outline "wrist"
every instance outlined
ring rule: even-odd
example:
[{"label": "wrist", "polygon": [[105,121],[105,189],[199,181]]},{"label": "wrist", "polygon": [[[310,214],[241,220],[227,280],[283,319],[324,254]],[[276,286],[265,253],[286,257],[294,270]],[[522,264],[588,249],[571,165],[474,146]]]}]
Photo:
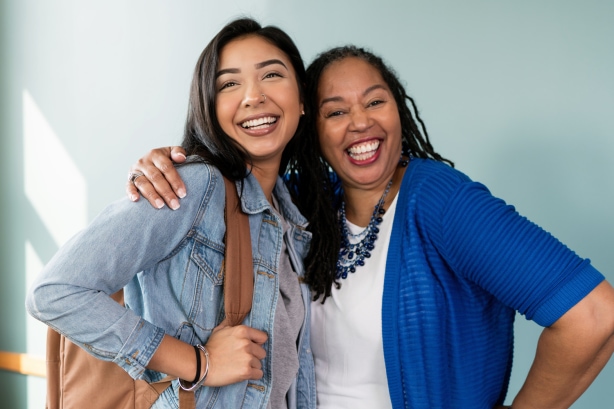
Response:
[{"label": "wrist", "polygon": [[[181,388],[186,391],[194,391],[204,384],[206,379],[209,372],[209,368],[210,364],[209,359],[209,355],[208,351],[205,346],[199,344],[194,346],[197,355],[196,362],[197,372],[197,376],[193,382],[189,383],[179,378],[179,384]],[[201,367],[201,361],[203,364]]]}]

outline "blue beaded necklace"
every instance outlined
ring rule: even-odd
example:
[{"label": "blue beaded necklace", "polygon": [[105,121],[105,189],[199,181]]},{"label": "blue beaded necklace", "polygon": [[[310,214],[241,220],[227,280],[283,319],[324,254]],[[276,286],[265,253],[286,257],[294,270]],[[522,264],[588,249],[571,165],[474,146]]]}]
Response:
[{"label": "blue beaded necklace", "polygon": [[[347,222],[345,210],[345,202],[341,202],[340,217],[342,239],[336,271],[336,279],[346,279],[349,273],[354,273],[357,266],[364,266],[365,263],[364,258],[371,258],[371,252],[375,247],[375,241],[377,240],[379,231],[378,225],[382,222],[385,211],[383,207],[386,197],[394,180],[390,179],[383,194],[375,207],[368,226],[361,232],[357,234],[351,234],[347,227]],[[359,242],[355,243],[350,242],[350,238],[362,238]]]},{"label": "blue beaded necklace", "polygon": [[[341,244],[336,269],[336,279],[346,279],[349,273],[355,273],[358,266],[364,266],[365,262],[365,258],[371,258],[371,252],[375,247],[375,241],[377,240],[379,231],[378,225],[383,221],[383,216],[386,211],[383,207],[387,196],[393,183],[393,178],[388,183],[380,199],[375,207],[368,226],[358,234],[352,234],[348,229],[345,208],[345,203],[343,200],[339,214],[341,229]],[[401,157],[399,164],[404,167],[410,162]],[[350,239],[362,239],[356,243],[350,243]]]}]

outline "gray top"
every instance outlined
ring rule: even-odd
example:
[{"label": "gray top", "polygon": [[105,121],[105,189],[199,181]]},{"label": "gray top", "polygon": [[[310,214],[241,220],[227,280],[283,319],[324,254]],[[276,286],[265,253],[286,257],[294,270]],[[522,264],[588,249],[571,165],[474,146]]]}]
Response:
[{"label": "gray top", "polygon": [[[287,409],[286,395],[298,372],[299,364],[297,345],[299,333],[304,320],[305,310],[298,277],[291,263],[286,244],[288,227],[286,220],[276,211],[281,220],[283,225],[284,237],[282,244],[278,275],[280,292],[274,318],[274,344],[273,349],[275,353],[272,359],[272,388],[270,398],[267,407],[271,409]],[[273,203],[275,211],[278,207],[276,200],[273,196]]]}]

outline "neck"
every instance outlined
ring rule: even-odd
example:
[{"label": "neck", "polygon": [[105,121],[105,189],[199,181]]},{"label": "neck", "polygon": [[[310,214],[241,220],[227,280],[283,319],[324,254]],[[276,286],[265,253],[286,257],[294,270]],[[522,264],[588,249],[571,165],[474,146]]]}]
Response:
[{"label": "neck", "polygon": [[[363,189],[344,186],[344,196],[346,216],[347,220],[356,225],[362,227],[367,226],[373,213],[374,208],[377,204],[382,196],[387,186],[390,179],[386,179],[381,184],[374,188],[370,189]],[[387,210],[399,191],[402,179],[406,168],[398,165],[394,172],[391,176],[392,184],[386,197],[383,208]]]},{"label": "neck", "polygon": [[263,167],[254,166],[251,171],[254,176],[258,181],[263,191],[265,196],[272,206],[272,193],[274,189],[277,179],[279,170],[279,166]]}]

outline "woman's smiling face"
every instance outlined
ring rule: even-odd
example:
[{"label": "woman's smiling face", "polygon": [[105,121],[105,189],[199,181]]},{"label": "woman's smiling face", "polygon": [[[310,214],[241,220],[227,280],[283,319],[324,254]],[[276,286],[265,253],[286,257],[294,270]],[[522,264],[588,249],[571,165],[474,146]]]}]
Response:
[{"label": "woman's smiling face", "polygon": [[258,167],[268,164],[279,166],[283,150],[296,132],[303,107],[296,75],[290,60],[285,53],[262,37],[251,35],[234,40],[225,45],[220,54],[219,65],[216,75],[216,112],[217,118],[224,132],[243,147],[251,155],[254,165]]},{"label": "woman's smiling face", "polygon": [[397,105],[391,92],[378,70],[364,60],[354,57],[348,57],[331,64],[324,70],[318,85],[318,110],[316,122],[319,140],[323,156],[341,178],[345,188],[372,189],[386,185],[394,173],[401,155],[402,143],[401,123]]}]

